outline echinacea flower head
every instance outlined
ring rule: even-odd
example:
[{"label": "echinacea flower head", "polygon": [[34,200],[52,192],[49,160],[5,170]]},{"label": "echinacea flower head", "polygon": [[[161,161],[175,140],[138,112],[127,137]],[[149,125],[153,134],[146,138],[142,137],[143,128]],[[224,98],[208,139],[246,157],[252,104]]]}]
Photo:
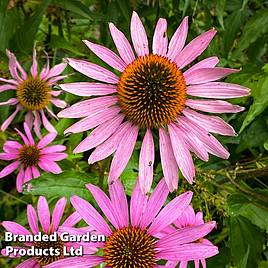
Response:
[{"label": "echinacea flower head", "polygon": [[[203,217],[203,213],[199,212],[195,213],[192,207],[189,205],[181,214],[177,220],[173,223],[174,229],[173,228],[169,228],[166,232],[170,234],[173,233],[175,228],[179,230],[182,230],[186,228],[203,225],[204,223]],[[202,258],[194,260],[195,266],[195,268],[199,268],[201,263],[203,268],[206,268],[206,262],[205,257],[202,257]],[[205,245],[213,245],[209,240],[202,237],[196,241],[194,242],[199,243]],[[189,261],[181,261],[180,264],[179,268],[187,268],[188,262]],[[170,267],[175,267],[179,263],[177,262],[169,262]]]},{"label": "echinacea flower head", "polygon": [[10,174],[17,169],[19,169],[16,181],[17,192],[22,192],[24,183],[28,182],[32,179],[38,178],[40,175],[39,168],[46,172],[50,172],[56,174],[63,172],[56,162],[64,159],[68,156],[64,152],[66,148],[64,145],[55,145],[47,146],[56,138],[57,134],[53,132],[48,134],[42,138],[36,144],[28,126],[25,122],[24,127],[25,134],[16,129],[21,138],[23,143],[20,143],[16,141],[6,141],[3,146],[3,153],[0,153],[0,160],[13,161],[13,162],[0,171],[0,179]]},{"label": "echinacea flower head", "polygon": [[103,234],[107,237],[105,242],[96,246],[103,250],[96,256],[75,257],[57,261],[45,267],[48,268],[60,268],[71,267],[75,264],[79,264],[79,268],[94,267],[103,263],[105,267],[128,268],[145,267],[143,268],[163,267],[157,262],[161,261],[185,261],[214,256],[218,253],[217,247],[210,245],[205,245],[194,242],[208,233],[214,228],[215,222],[209,222],[201,225],[180,230],[174,229],[174,233],[159,236],[163,230],[172,224],[188,206],[192,197],[192,192],[187,192],[178,196],[164,206],[169,190],[164,180],[161,180],[150,197],[142,193],[138,182],[133,191],[129,204],[123,186],[119,179],[109,186],[110,198],[98,187],[88,183],[87,187],[93,196],[103,214],[103,216],[89,203],[85,200],[77,196],[71,197],[71,203],[90,228],[96,231],[96,233]]},{"label": "echinacea flower head", "polygon": [[63,90],[81,96],[98,96],[93,98],[79,102],[59,113],[59,117],[74,118],[83,118],[66,130],[66,133],[76,133],[95,128],[75,149],[75,153],[81,152],[96,148],[89,158],[89,163],[93,163],[115,153],[111,164],[109,178],[110,183],[118,179],[130,159],[140,130],[144,135],[140,152],[139,167],[139,175],[142,192],[148,192],[152,184],[155,153],[153,131],[159,133],[159,145],[163,174],[170,191],[176,190],[178,183],[178,167],[189,183],[192,183],[195,176],[195,168],[190,151],[206,162],[209,158],[209,153],[225,159],[229,157],[228,152],[211,133],[232,136],[236,135],[235,130],[218,116],[210,116],[203,113],[238,113],[244,108],[219,99],[234,98],[249,95],[249,90],[239,85],[215,81],[239,70],[215,67],[220,60],[215,56],[207,58],[186,69],[208,46],[216,33],[215,28],[201,34],[185,46],[188,30],[188,17],[184,19],[168,43],[167,33],[167,21],[161,17],[156,26],[152,43],[152,49],[150,53],[146,33],[142,23],[137,13],[133,12],[130,28],[132,42],[136,55],[124,34],[111,23],[109,25],[111,34],[119,55],[107,48],[88,41],[84,41],[91,51],[120,73],[120,76],[95,64],[83,60],[67,59],[70,66],[87,76],[102,83],[89,82],[73,83],[59,85]]},{"label": "echinacea flower head", "polygon": [[[80,215],[76,212],[72,214],[63,221],[62,220],[66,204],[66,198],[59,199],[55,205],[53,213],[50,213],[47,201],[45,197],[41,196],[38,201],[37,208],[37,213],[32,205],[27,205],[27,217],[30,231],[23,226],[15,222],[9,221],[4,221],[0,224],[8,231],[15,235],[36,235],[40,233],[49,235],[55,233],[60,235],[59,227],[74,227],[81,219]],[[38,241],[28,242],[16,247],[18,249],[22,248],[26,249],[33,246],[37,250],[43,250],[52,248],[60,252],[60,254],[52,254],[50,252],[47,256],[44,254],[39,254],[24,261],[16,267],[19,268],[41,268],[47,265],[65,257],[63,253],[65,246],[68,252],[68,248],[78,248],[81,243],[75,242],[63,242],[59,236],[57,240]],[[91,254],[95,252],[95,250],[92,244],[84,245],[84,252]],[[21,256],[12,254],[7,256],[7,252],[4,248],[1,252],[6,257],[19,258]]]},{"label": "echinacea flower head", "polygon": [[47,63],[43,68],[39,74],[38,69],[38,65],[36,57],[36,51],[34,48],[33,53],[33,62],[30,71],[28,75],[16,58],[14,54],[7,50],[7,55],[9,59],[9,69],[12,79],[8,79],[0,78],[0,82],[5,83],[0,86],[0,92],[11,90],[16,92],[16,96],[4,102],[0,102],[0,106],[7,105],[16,106],[15,110],[6,120],[1,126],[1,130],[5,131],[15,117],[18,112],[23,110],[26,111],[25,121],[30,127],[34,126],[34,130],[38,136],[41,136],[40,131],[40,126],[42,122],[45,128],[50,132],[57,132],[46,116],[45,111],[46,111],[53,117],[57,118],[50,107],[51,103],[58,107],[62,108],[66,107],[66,102],[57,98],[62,91],[52,89],[56,82],[65,78],[61,74],[65,69],[67,64],[65,63],[58,64],[51,68],[49,66],[49,59],[47,59]]}]

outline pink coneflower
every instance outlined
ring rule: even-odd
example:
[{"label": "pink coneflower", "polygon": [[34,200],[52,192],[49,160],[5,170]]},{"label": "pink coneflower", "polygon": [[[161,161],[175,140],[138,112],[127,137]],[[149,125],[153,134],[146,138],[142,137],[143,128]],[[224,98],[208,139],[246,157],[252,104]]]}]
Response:
[{"label": "pink coneflower", "polygon": [[19,167],[19,172],[16,181],[16,185],[18,192],[22,192],[23,188],[23,184],[31,180],[40,176],[40,173],[38,167],[47,172],[51,172],[55,174],[61,173],[62,171],[58,164],[54,161],[59,161],[65,159],[68,155],[63,152],[67,148],[63,145],[56,145],[48,146],[56,137],[58,133],[49,133],[44,137],[36,144],[28,126],[25,122],[24,125],[25,135],[16,129],[16,130],[22,139],[23,144],[16,141],[7,141],[3,146],[4,153],[0,153],[0,160],[13,160],[14,162],[5,167],[0,173],[0,179],[10,174]]},{"label": "pink coneflower", "polygon": [[41,136],[40,129],[41,122],[43,122],[45,128],[50,132],[57,132],[47,118],[44,111],[46,110],[53,117],[57,118],[49,106],[51,103],[58,107],[62,108],[66,108],[66,102],[57,98],[62,91],[52,89],[53,85],[55,85],[57,81],[62,80],[65,76],[60,75],[66,67],[65,63],[59,64],[50,69],[48,59],[46,65],[41,71],[39,75],[38,70],[38,65],[36,57],[36,51],[34,48],[33,53],[33,61],[29,76],[17,60],[14,54],[7,50],[7,55],[9,58],[9,67],[10,73],[13,79],[8,80],[0,77],[0,82],[4,82],[6,84],[0,85],[0,92],[11,90],[16,90],[16,96],[4,102],[0,102],[0,106],[5,105],[15,105],[16,107],[15,111],[11,114],[1,126],[1,130],[5,131],[15,117],[18,112],[22,110],[26,110],[25,122],[32,128],[33,125],[35,131],[38,136]]},{"label": "pink coneflower", "polygon": [[[172,234],[176,229],[180,230],[186,229],[190,227],[199,226],[204,225],[203,214],[202,212],[195,213],[192,207],[189,205],[174,223],[175,229],[170,227],[166,230],[168,234]],[[199,265],[201,261],[201,263],[203,268],[207,268],[206,267],[205,255],[201,258],[196,260],[194,260],[195,264],[195,268],[199,268],[200,266]],[[195,242],[198,243],[205,245],[212,246],[213,244],[208,240],[202,237]],[[184,261],[180,262],[180,268],[187,268],[188,262],[189,261]],[[177,262],[168,262],[169,266],[167,267],[175,267],[179,263]]]},{"label": "pink coneflower", "polygon": [[249,95],[249,90],[239,85],[215,81],[238,70],[219,67],[215,67],[220,60],[214,56],[203,60],[184,71],[184,67],[190,64],[205,50],[216,33],[214,28],[197,37],[185,46],[188,29],[188,17],[184,19],[168,44],[167,31],[167,21],[161,18],[157,23],[152,44],[152,52],[149,51],[148,42],[145,30],[137,13],[133,12],[130,28],[132,41],[136,55],[124,34],[111,23],[109,25],[111,34],[120,57],[107,48],[87,41],[83,41],[89,48],[106,63],[120,72],[119,76],[104,68],[86,61],[68,58],[67,60],[70,66],[87,76],[104,83],[85,82],[60,85],[63,90],[81,96],[102,96],[77,103],[59,113],[59,117],[74,118],[84,118],[65,130],[66,133],[76,133],[89,130],[96,127],[93,132],[76,147],[75,153],[86,151],[96,147],[89,159],[89,163],[93,163],[107,157],[115,152],[110,168],[109,183],[117,180],[127,164],[132,154],[140,129],[146,129],[142,142],[139,165],[139,175],[142,192],[148,192],[152,184],[155,152],[152,129],[156,129],[159,133],[159,144],[162,167],[164,176],[170,191],[176,190],[178,182],[178,167],[188,182],[192,183],[195,176],[195,169],[190,151],[203,160],[208,161],[209,153],[225,159],[229,157],[228,152],[211,133],[217,133],[223,135],[236,135],[234,129],[219,117],[206,115],[193,110],[197,110],[207,113],[235,113],[243,110],[243,107],[219,100],[192,99],[190,96],[213,99],[220,99],[233,98]]},{"label": "pink coneflower", "polygon": [[164,206],[169,190],[164,180],[157,185],[150,198],[142,193],[140,187],[137,182],[132,194],[129,208],[126,194],[119,179],[109,186],[110,198],[98,187],[88,183],[87,187],[93,196],[103,213],[110,223],[109,225],[105,220],[93,206],[85,200],[77,196],[71,197],[71,202],[75,209],[90,227],[98,233],[103,234],[107,237],[106,242],[98,246],[102,249],[102,256],[91,256],[61,260],[47,266],[45,268],[55,268],[72,267],[74,263],[80,264],[79,268],[94,267],[104,262],[106,267],[128,268],[141,267],[147,268],[158,267],[162,266],[157,264],[159,260],[176,261],[185,261],[214,256],[218,253],[217,247],[210,245],[204,245],[195,242],[211,231],[215,227],[215,222],[210,222],[194,227],[186,228],[182,230],[176,230],[171,234],[158,238],[158,234],[178,218],[191,201],[192,196],[192,192],[187,192],[177,197]]},{"label": "pink coneflower", "polygon": [[[32,205],[27,205],[27,213],[28,223],[31,231],[30,231],[21,225],[15,222],[9,221],[3,221],[2,226],[9,232],[19,235],[35,235],[40,232],[43,234],[52,234],[55,232],[60,235],[59,227],[63,217],[64,211],[66,204],[66,198],[62,198],[58,200],[51,216],[49,209],[47,201],[45,197],[41,196],[38,201],[37,210],[37,214]],[[63,247],[66,247],[67,251],[69,251],[69,248],[78,248],[80,245],[80,243],[74,242],[63,242],[59,237],[57,241],[52,241],[28,242],[21,246],[17,246],[16,249],[22,248],[26,249],[33,246],[36,250],[40,249],[41,250],[52,248],[60,252],[60,256],[54,256],[51,253],[47,256],[43,255],[39,255],[28,259],[21,263],[17,268],[40,268],[44,266],[60,259],[64,259],[63,252]],[[80,215],[76,212],[74,212],[62,223],[61,227],[71,227],[77,224],[81,219]],[[95,253],[95,249],[92,245],[92,243],[87,244],[83,243],[84,251],[85,254],[90,254]],[[5,256],[7,256],[6,249],[3,249],[1,253]],[[15,257],[20,258],[20,256],[12,254],[9,257]],[[39,229],[38,217],[41,225]]]}]

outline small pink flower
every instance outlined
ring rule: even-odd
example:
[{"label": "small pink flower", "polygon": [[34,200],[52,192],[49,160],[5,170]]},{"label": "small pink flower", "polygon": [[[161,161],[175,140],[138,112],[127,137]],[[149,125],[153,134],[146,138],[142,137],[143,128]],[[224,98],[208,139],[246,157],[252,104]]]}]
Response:
[{"label": "small pink flower", "polygon": [[[9,221],[3,221],[1,225],[8,231],[16,235],[36,235],[40,232],[43,234],[52,234],[55,232],[60,235],[59,227],[63,217],[64,211],[66,204],[66,198],[62,198],[58,200],[51,216],[49,209],[47,201],[45,197],[41,196],[38,201],[37,210],[37,214],[36,211],[31,204],[27,206],[27,213],[28,223],[31,230],[30,231],[21,225],[15,222]],[[28,248],[34,246],[35,249],[44,249],[52,247],[54,250],[57,249],[60,251],[60,256],[54,256],[51,255],[47,256],[38,256],[30,258],[18,265],[17,268],[40,268],[47,264],[51,263],[57,260],[64,258],[63,253],[63,247],[67,247],[66,248],[68,252],[70,248],[78,248],[81,243],[75,242],[64,242],[58,237],[58,241],[26,242],[23,247],[15,247],[18,248]],[[78,223],[81,219],[80,215],[76,212],[74,212],[62,223],[61,227],[68,227],[71,229],[75,229],[70,227],[72,227]],[[84,251],[85,254],[93,254],[96,250],[92,243],[87,244],[83,243]],[[0,252],[5,256],[15,258],[13,257],[19,258],[20,256],[14,254],[7,256],[6,248]],[[39,227],[38,217],[39,218],[40,226]]]},{"label": "small pink flower", "polygon": [[63,108],[67,106],[66,102],[57,98],[62,91],[56,91],[51,88],[55,85],[57,81],[62,80],[65,76],[60,75],[66,67],[65,63],[59,64],[50,69],[48,59],[46,64],[39,74],[38,72],[38,65],[36,57],[36,51],[34,48],[33,53],[33,61],[29,76],[17,60],[14,54],[7,50],[7,55],[9,58],[9,67],[10,73],[13,79],[8,80],[0,77],[0,82],[4,82],[6,84],[0,85],[0,92],[9,90],[13,90],[16,92],[16,96],[4,102],[0,102],[0,106],[5,105],[15,105],[16,107],[15,111],[11,114],[1,126],[1,130],[5,131],[19,111],[23,110],[27,111],[25,121],[31,129],[33,127],[35,132],[40,138],[40,126],[42,121],[45,128],[50,132],[57,132],[53,126],[48,120],[45,114],[45,109],[53,117],[58,118],[49,107],[50,103],[51,103],[58,107]]},{"label": "small pink flower", "polygon": [[45,267],[48,268],[70,268],[79,263],[79,268],[95,267],[105,262],[105,267],[146,267],[150,268],[163,267],[156,263],[161,260],[172,261],[186,261],[210,257],[218,254],[218,248],[212,245],[206,245],[195,242],[210,232],[216,226],[214,221],[181,230],[174,229],[173,233],[159,237],[159,234],[179,218],[182,213],[190,203],[192,196],[192,192],[187,192],[177,197],[164,206],[169,190],[164,180],[161,180],[149,198],[141,192],[138,182],[135,187],[132,194],[129,207],[126,195],[123,186],[119,179],[109,186],[110,198],[98,187],[88,183],[87,187],[93,196],[99,207],[109,222],[109,225],[104,218],[92,205],[85,200],[77,196],[71,197],[71,202],[75,209],[89,226],[99,234],[104,234],[107,238],[106,242],[98,245],[102,250],[102,256],[97,256],[75,257],[57,261]]},{"label": "small pink flower", "polygon": [[3,146],[4,153],[0,153],[0,159],[10,161],[8,160],[13,160],[14,162],[5,167],[0,173],[0,179],[10,174],[19,167],[19,172],[16,181],[16,185],[18,192],[22,192],[23,188],[23,184],[31,180],[40,176],[40,173],[38,167],[47,172],[58,174],[62,172],[61,168],[58,165],[55,161],[60,161],[64,159],[69,155],[63,152],[67,148],[63,145],[56,145],[48,146],[56,137],[58,133],[48,133],[45,137],[41,138],[37,144],[35,142],[28,126],[25,122],[24,124],[24,128],[26,135],[25,135],[16,129],[23,141],[23,144],[16,141],[7,141]]},{"label": "small pink flower", "polygon": [[[188,228],[188,229],[192,227],[195,228],[196,226],[200,226],[204,224],[203,215],[202,211],[195,214],[195,213],[192,207],[189,205],[174,223],[175,228],[179,230],[183,230]],[[199,268],[200,262],[201,262],[203,268],[207,268],[206,267],[205,255],[201,258],[196,260],[194,260],[195,266],[195,268]],[[194,242],[201,244],[210,246],[214,245],[208,240],[202,237],[196,241]],[[188,262],[189,261],[184,261],[180,262],[180,268],[187,268]],[[166,234],[170,234],[174,232],[174,228],[170,228],[165,230]],[[177,262],[170,262],[168,263],[169,267],[175,267],[179,263]]]},{"label": "small pink flower", "polygon": [[62,89],[73,94],[86,97],[97,96],[93,98],[79,102],[59,113],[59,117],[72,118],[83,118],[66,130],[65,133],[77,133],[96,128],[75,148],[74,153],[81,152],[96,148],[88,159],[90,164],[105,158],[114,153],[108,180],[111,183],[117,180],[126,166],[133,152],[140,129],[145,129],[139,159],[139,176],[141,189],[145,193],[149,191],[153,180],[153,169],[155,157],[155,148],[152,130],[155,129],[159,134],[159,145],[163,174],[170,191],[177,189],[178,181],[178,167],[189,183],[193,183],[195,175],[195,168],[190,151],[206,162],[209,158],[209,153],[225,159],[229,158],[229,153],[211,133],[232,136],[236,135],[234,129],[219,117],[209,115],[195,111],[196,110],[207,113],[236,113],[244,110],[244,108],[219,99],[235,98],[249,95],[249,89],[239,85],[216,81],[239,70],[215,67],[220,60],[215,56],[207,58],[195,64],[185,71],[185,67],[192,63],[206,49],[216,33],[214,28],[201,34],[185,46],[188,30],[188,17],[184,19],[168,43],[167,22],[163,17],[158,20],[152,42],[152,51],[150,52],[146,33],[142,23],[137,13],[133,12],[130,28],[132,42],[136,55],[124,34],[111,23],[109,25],[113,40],[120,56],[107,48],[88,41],[84,41],[91,51],[113,68],[120,72],[119,76],[108,70],[95,64],[82,60],[67,58],[68,64],[81,73],[102,83],[88,82],[72,83],[60,85]]}]

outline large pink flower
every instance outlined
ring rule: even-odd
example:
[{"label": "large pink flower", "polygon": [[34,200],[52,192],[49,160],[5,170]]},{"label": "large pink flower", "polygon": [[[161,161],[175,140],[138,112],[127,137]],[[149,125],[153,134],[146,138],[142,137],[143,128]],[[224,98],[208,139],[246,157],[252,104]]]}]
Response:
[{"label": "large pink flower", "polygon": [[[4,221],[0,224],[8,231],[16,235],[35,235],[40,232],[43,234],[51,234],[55,232],[60,234],[59,227],[63,217],[64,211],[66,204],[66,198],[62,198],[58,200],[51,216],[49,209],[47,201],[45,197],[41,196],[38,201],[37,210],[37,214],[32,205],[28,205],[27,209],[27,213],[28,223],[31,230],[30,231],[21,225],[15,222],[9,221]],[[44,249],[52,247],[54,250],[57,249],[62,253],[58,256],[54,256],[50,255],[46,256],[38,256],[30,258],[18,265],[16,268],[40,268],[47,264],[51,263],[59,259],[64,258],[63,253],[63,247],[65,246],[68,252],[70,247],[77,248],[82,244],[79,242],[62,242],[59,237],[58,241],[26,242],[22,247],[17,245],[16,249],[22,248],[26,248],[34,246],[35,249]],[[61,227],[72,227],[78,223],[81,219],[80,215],[76,212],[73,212],[63,223],[62,221]],[[89,244],[82,243],[84,250],[84,254],[93,254],[96,250],[92,243],[87,243]],[[5,256],[10,257],[15,257],[19,258],[21,256],[12,254],[8,256],[7,255],[6,249],[3,249],[1,253]],[[41,225],[39,229],[38,217]]]},{"label": "large pink flower", "polygon": [[0,92],[10,90],[14,90],[16,93],[16,97],[13,97],[4,102],[0,102],[0,106],[7,105],[15,105],[16,107],[15,111],[11,114],[1,126],[1,130],[5,131],[19,111],[23,110],[27,111],[25,121],[30,127],[34,126],[34,130],[38,136],[41,136],[40,131],[40,126],[42,122],[47,130],[50,132],[57,132],[51,123],[50,123],[45,114],[45,109],[53,117],[57,118],[50,107],[51,103],[58,107],[62,108],[66,108],[66,102],[57,98],[62,91],[52,89],[53,85],[55,85],[57,81],[62,80],[65,76],[60,75],[66,67],[66,63],[59,64],[50,69],[49,66],[49,60],[47,60],[47,64],[43,68],[39,75],[38,70],[38,65],[36,57],[36,51],[34,48],[33,53],[33,61],[29,76],[17,60],[14,54],[7,50],[7,55],[9,58],[9,68],[12,79],[8,80],[0,77],[0,82],[4,82],[6,84],[0,85]]},{"label": "large pink flower", "polygon": [[[140,129],[145,129],[140,155],[139,168],[139,175],[142,192],[148,192],[152,184],[155,152],[152,129],[159,130],[159,144],[162,167],[165,179],[171,192],[178,187],[178,167],[188,182],[192,183],[195,176],[195,168],[190,151],[203,160],[208,161],[209,153],[225,159],[229,157],[228,152],[211,133],[217,133],[223,135],[236,135],[234,129],[219,117],[206,115],[193,110],[197,110],[207,113],[237,113],[244,108],[218,99],[234,98],[248,95],[250,90],[239,85],[215,81],[237,71],[233,69],[215,67],[220,60],[216,57],[207,58],[195,64],[187,70],[183,68],[191,63],[205,50],[216,33],[214,28],[197,37],[185,46],[188,29],[188,17],[184,19],[168,43],[167,32],[167,21],[161,18],[157,23],[150,53],[146,33],[138,14],[133,12],[130,29],[133,46],[136,52],[136,57],[130,44],[123,33],[110,23],[110,31],[116,47],[120,56],[106,48],[88,41],[84,41],[89,48],[106,63],[121,73],[119,76],[104,68],[86,61],[68,58],[67,60],[70,66],[87,76],[104,83],[87,82],[62,84],[61,89],[79,96],[102,96],[79,102],[59,113],[59,117],[74,118],[84,118],[65,130],[66,133],[76,133],[95,128],[90,135],[79,144],[73,152],[77,153],[96,148],[89,158],[89,163],[93,163],[115,153],[110,167],[109,182],[117,180],[127,164],[132,154]],[[195,97],[208,98],[213,100],[198,99]]]},{"label": "large pink flower", "polygon": [[[53,268],[78,267],[80,268],[93,267],[105,262],[105,267],[144,267],[148,268],[163,267],[157,263],[160,260],[173,261],[185,261],[214,256],[219,252],[216,246],[196,243],[194,242],[203,237],[211,231],[215,227],[215,222],[209,222],[195,227],[191,227],[180,230],[176,230],[172,233],[159,237],[159,234],[174,222],[188,206],[192,197],[192,192],[187,192],[177,197],[164,206],[169,190],[164,180],[161,180],[149,198],[141,192],[140,187],[137,182],[132,194],[129,207],[126,195],[122,183],[118,180],[109,186],[110,198],[100,188],[88,183],[87,186],[103,213],[110,223],[110,225],[92,205],[85,200],[77,196],[71,197],[71,203],[80,215],[90,227],[98,233],[103,234],[107,237],[106,242],[98,245],[103,251],[102,256],[90,256],[69,258],[64,260],[60,260],[49,265],[45,268]],[[63,228],[67,231],[69,228]]]},{"label": "large pink flower", "polygon": [[47,172],[51,172],[55,174],[61,173],[63,171],[61,169],[55,161],[59,161],[65,159],[68,155],[64,152],[67,146],[61,145],[57,145],[47,146],[56,138],[57,134],[55,133],[48,133],[45,137],[41,138],[37,144],[35,142],[28,126],[25,122],[24,124],[24,128],[26,135],[25,135],[16,129],[16,130],[23,140],[23,144],[16,141],[7,141],[3,146],[4,153],[0,153],[0,159],[9,161],[12,160],[13,162],[5,167],[0,173],[0,179],[10,174],[19,167],[19,170],[16,181],[16,184],[18,192],[22,192],[23,188],[23,184],[31,180],[40,176],[40,171],[39,173],[38,167]]}]

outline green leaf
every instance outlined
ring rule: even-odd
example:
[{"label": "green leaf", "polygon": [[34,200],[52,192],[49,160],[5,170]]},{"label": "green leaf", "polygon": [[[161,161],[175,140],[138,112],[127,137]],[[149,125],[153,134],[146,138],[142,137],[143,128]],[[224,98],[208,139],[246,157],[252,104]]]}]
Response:
[{"label": "green leaf", "polygon": [[225,4],[226,1],[224,0],[217,0],[216,3],[216,12],[218,19],[219,22],[222,28],[224,29],[223,14],[224,14]]},{"label": "green leaf", "polygon": [[[76,171],[64,171],[60,174],[44,173],[38,178],[29,182],[29,185],[27,185],[23,193],[27,195],[27,194],[38,195],[43,195],[47,197],[65,197],[69,198],[74,195],[77,195],[83,198],[88,198],[90,195],[88,190],[86,189],[85,184],[91,183],[96,184],[97,180],[92,174],[88,174]],[[28,187],[31,190],[27,190]]]},{"label": "green leaf", "polygon": [[252,95],[254,99],[253,103],[250,107],[246,117],[244,120],[239,132],[240,133],[260,114],[265,110],[268,105],[268,93],[267,95],[268,89],[268,76],[265,78],[261,79],[257,81],[253,84],[252,85],[253,94]]},{"label": "green leaf", "polygon": [[247,49],[247,48],[261,36],[268,32],[268,26],[267,28],[268,22],[268,11],[266,10],[264,11],[258,12],[251,17],[251,19],[246,23],[244,28],[242,34],[241,38],[239,42],[239,46],[236,50],[233,55],[233,57],[239,57],[243,50]]}]

